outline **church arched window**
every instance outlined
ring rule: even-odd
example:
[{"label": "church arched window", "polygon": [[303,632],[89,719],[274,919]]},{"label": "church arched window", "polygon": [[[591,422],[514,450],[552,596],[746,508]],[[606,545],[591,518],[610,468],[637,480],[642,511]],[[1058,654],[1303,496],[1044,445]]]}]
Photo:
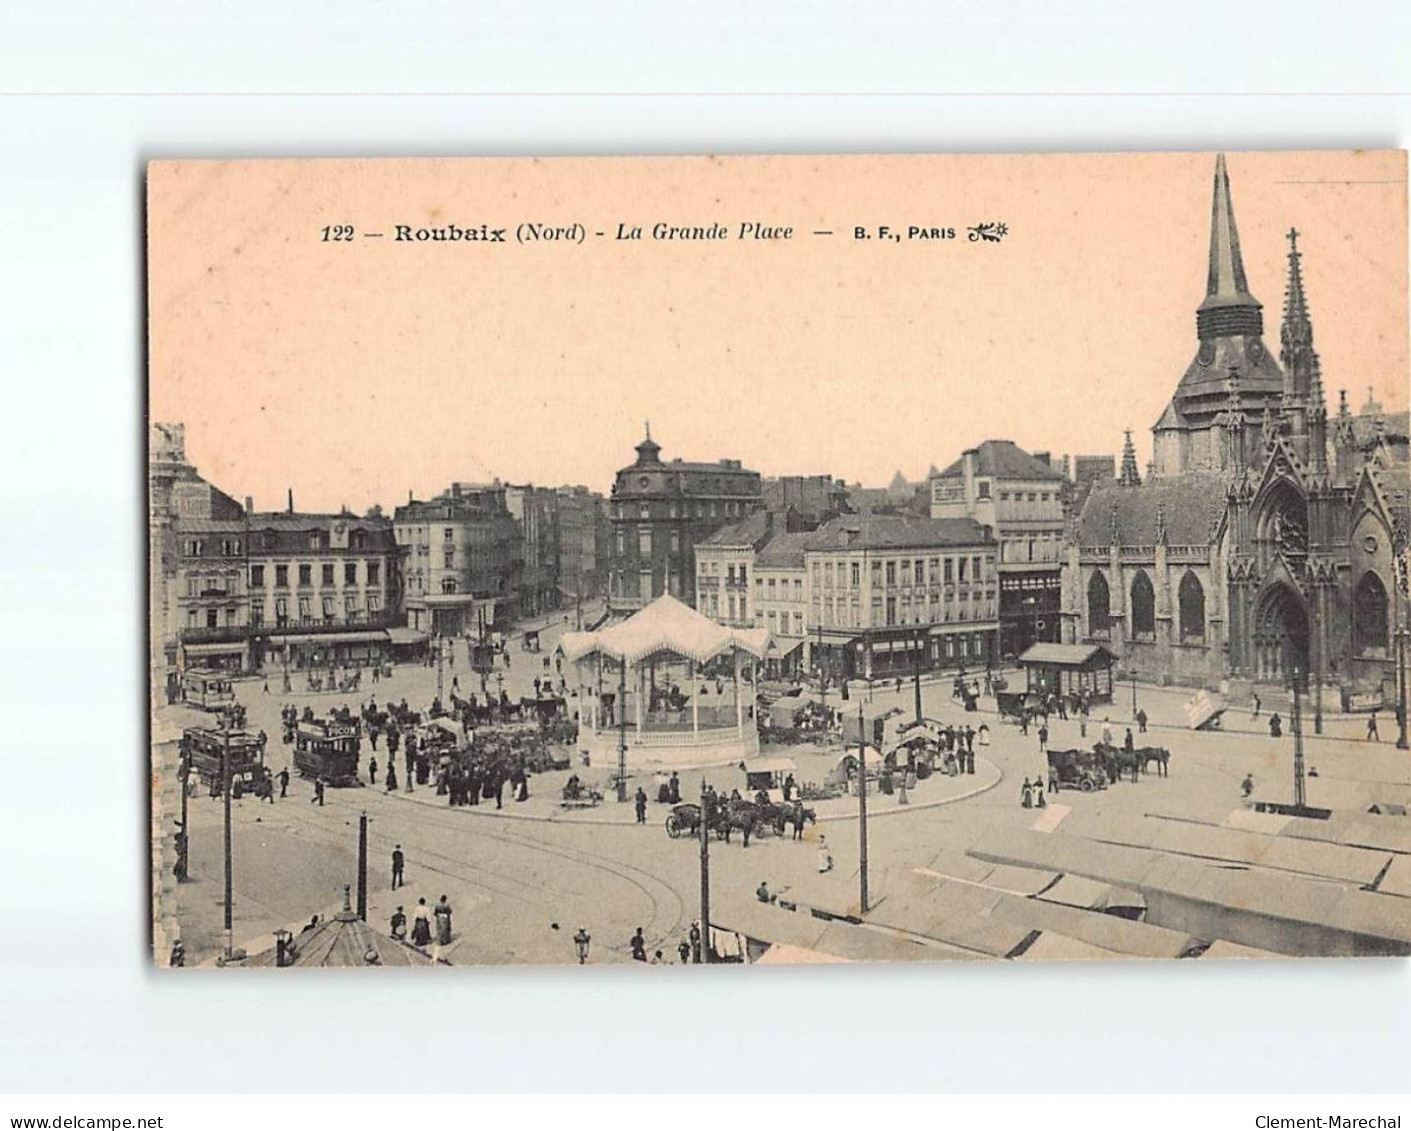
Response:
[{"label": "church arched window", "polygon": [[1144,571],[1138,571],[1133,580],[1131,592],[1132,630],[1135,639],[1144,640],[1154,639],[1155,633],[1155,594],[1150,580]]},{"label": "church arched window", "polygon": [[1092,575],[1088,588],[1088,613],[1089,635],[1095,638],[1108,639],[1110,631],[1110,596],[1108,584],[1100,571],[1095,571]]},{"label": "church arched window", "polygon": [[1381,580],[1375,572],[1367,571],[1360,580],[1354,592],[1353,618],[1354,653],[1361,655],[1386,655],[1388,640],[1387,592]]},{"label": "church arched window", "polygon": [[1180,639],[1184,642],[1202,642],[1205,637],[1205,601],[1203,588],[1199,580],[1193,572],[1187,571],[1183,577],[1178,590]]}]

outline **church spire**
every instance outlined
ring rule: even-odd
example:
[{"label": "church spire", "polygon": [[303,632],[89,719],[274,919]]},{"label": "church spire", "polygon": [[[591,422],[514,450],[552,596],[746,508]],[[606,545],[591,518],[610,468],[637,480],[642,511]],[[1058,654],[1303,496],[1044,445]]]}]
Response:
[{"label": "church spire", "polygon": [[1140,485],[1141,479],[1138,470],[1131,429],[1127,429],[1125,433],[1124,444],[1119,482],[1123,486],[1131,487]]},{"label": "church spire", "polygon": [[1261,304],[1249,293],[1234,214],[1225,157],[1219,153],[1215,165],[1209,259],[1206,297],[1197,311],[1198,336],[1203,340],[1228,335],[1260,335],[1263,329]]}]

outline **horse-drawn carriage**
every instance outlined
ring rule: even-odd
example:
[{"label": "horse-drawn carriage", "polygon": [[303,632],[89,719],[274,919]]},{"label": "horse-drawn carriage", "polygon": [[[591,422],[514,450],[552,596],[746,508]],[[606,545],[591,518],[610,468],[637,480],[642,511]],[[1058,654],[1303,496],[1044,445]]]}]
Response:
[{"label": "horse-drawn carriage", "polygon": [[1077,749],[1058,750],[1050,749],[1047,753],[1049,783],[1059,790],[1076,788],[1083,792],[1107,789],[1109,778],[1106,761],[1098,751]]},{"label": "horse-drawn carriage", "polygon": [[[797,802],[791,804],[761,803],[740,798],[715,799],[710,809],[706,830],[728,844],[734,831],[742,832],[744,846],[748,847],[750,839],[766,829],[781,837],[789,823],[794,823],[801,828],[803,823],[816,823],[816,812]],[[664,822],[667,833],[672,839],[699,836],[703,819],[701,806],[693,803],[684,803],[674,806]]]},{"label": "horse-drawn carriage", "polygon": [[744,762],[739,765],[745,774],[746,792],[749,796],[764,794],[774,803],[784,802],[785,787],[797,770],[797,764],[790,758],[763,758],[752,762]]},{"label": "horse-drawn carriage", "polygon": [[206,788],[217,787],[224,779],[224,760],[228,753],[232,792],[253,788],[266,776],[264,761],[265,738],[245,730],[221,730],[205,727],[189,727],[183,731],[182,744],[189,771],[194,771]]},{"label": "horse-drawn carriage", "polygon": [[1040,696],[1024,692],[997,691],[995,695],[997,710],[1000,720],[1020,724],[1033,717],[1038,711],[1040,704]]},{"label": "horse-drawn carriage", "polygon": [[1099,742],[1093,746],[1094,751],[1108,765],[1110,781],[1116,782],[1126,773],[1134,784],[1138,779],[1138,773],[1147,774],[1152,763],[1156,764],[1157,776],[1163,777],[1168,776],[1170,753],[1166,748],[1145,746],[1129,749]]},{"label": "horse-drawn carriage", "polygon": [[521,642],[521,649],[526,652],[537,653],[541,650],[539,630],[533,629],[524,631]]},{"label": "horse-drawn carriage", "polygon": [[358,765],[361,741],[361,726],[357,719],[338,719],[331,717],[326,718],[300,719],[295,735],[294,764],[299,773],[306,778],[322,778],[326,783],[336,786],[359,786]]}]

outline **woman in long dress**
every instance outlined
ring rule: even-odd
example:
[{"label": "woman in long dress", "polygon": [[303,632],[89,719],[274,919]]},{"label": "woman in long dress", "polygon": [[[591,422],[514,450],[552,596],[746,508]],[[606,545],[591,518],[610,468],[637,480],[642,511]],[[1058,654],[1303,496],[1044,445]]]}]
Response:
[{"label": "woman in long dress", "polygon": [[412,943],[419,947],[427,947],[431,941],[430,909],[427,907],[425,897],[420,897],[413,916]]},{"label": "woman in long dress", "polygon": [[1030,781],[1027,777],[1023,780],[1021,795],[1021,803],[1024,808],[1033,808],[1032,787]]},{"label": "woman in long dress", "polygon": [[443,893],[434,910],[437,932],[437,940],[440,945],[444,946],[449,944],[451,940],[452,909],[448,902],[447,897]]}]

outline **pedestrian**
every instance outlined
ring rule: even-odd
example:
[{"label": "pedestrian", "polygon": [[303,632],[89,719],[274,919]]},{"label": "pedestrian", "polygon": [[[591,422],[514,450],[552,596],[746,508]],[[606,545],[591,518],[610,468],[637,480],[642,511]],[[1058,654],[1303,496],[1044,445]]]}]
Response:
[{"label": "pedestrian", "polygon": [[1374,711],[1369,717],[1366,730],[1366,741],[1373,741],[1380,742],[1376,713]]},{"label": "pedestrian", "polygon": [[434,910],[436,924],[438,945],[444,946],[450,943],[452,935],[452,909],[448,902],[446,894],[442,894]]},{"label": "pedestrian", "polygon": [[680,782],[677,772],[673,770],[668,783],[668,797],[671,804],[679,804],[681,799],[680,786]]},{"label": "pedestrian", "polygon": [[1123,748],[1125,752],[1130,753],[1134,752],[1134,738],[1130,728],[1126,728],[1124,737]]},{"label": "pedestrian", "polygon": [[375,757],[370,759],[369,766],[370,784],[376,785],[377,781],[378,764]]},{"label": "pedestrian", "polygon": [[818,870],[820,874],[833,871],[834,861],[824,836],[820,834],[818,844]]},{"label": "pedestrian", "polygon": [[633,960],[643,962],[647,962],[646,945],[642,927],[638,926],[629,943]]},{"label": "pedestrian", "polygon": [[689,945],[693,964],[701,964],[703,959],[702,936],[699,921],[693,921],[688,932]]},{"label": "pedestrian", "polygon": [[319,807],[323,807],[325,802],[325,784],[322,775],[315,777],[314,791],[314,795],[311,799],[311,803],[316,803]]},{"label": "pedestrian", "polygon": [[1261,699],[1257,692],[1251,694],[1253,707],[1251,719],[1258,719],[1261,709]]},{"label": "pedestrian", "polygon": [[1047,807],[1047,803],[1041,781],[1036,778],[1032,794],[1034,801],[1035,807],[1039,809],[1043,809]]},{"label": "pedestrian", "polygon": [[412,935],[412,942],[415,946],[424,948],[430,944],[432,938],[430,909],[427,907],[425,897],[421,897],[414,911]]},{"label": "pedestrian", "polygon": [[1023,781],[1021,792],[1021,803],[1022,807],[1027,809],[1033,807],[1032,784],[1027,776]]},{"label": "pedestrian", "polygon": [[1104,717],[1101,738],[1102,745],[1110,747],[1112,743],[1113,736],[1108,717]]},{"label": "pedestrian", "polygon": [[496,771],[494,781],[494,795],[496,803],[496,809],[499,810],[503,808],[503,797],[506,775],[501,771]]},{"label": "pedestrian", "polygon": [[263,679],[263,694],[269,694],[268,678],[266,674]]},{"label": "pedestrian", "polygon": [[677,951],[680,960],[680,964],[685,965],[689,964],[691,959],[691,944],[685,938],[677,945]]},{"label": "pedestrian", "polygon": [[391,793],[396,791],[398,787],[395,762],[389,760],[385,780],[385,788],[386,792]]},{"label": "pedestrian", "polygon": [[405,857],[401,845],[396,844],[391,855],[392,880],[391,885],[392,890],[405,885],[404,877]]},{"label": "pedestrian", "polygon": [[1049,732],[1047,727],[1041,725],[1038,731],[1038,736],[1039,750],[1041,755],[1046,753]]},{"label": "pedestrian", "polygon": [[404,941],[407,935],[406,916],[402,905],[398,905],[390,920],[390,934],[393,939],[399,941]]},{"label": "pedestrian", "polygon": [[1055,700],[1057,712],[1059,719],[1065,721],[1067,720],[1067,711],[1064,697],[1060,696],[1055,696]]},{"label": "pedestrian", "polygon": [[639,824],[645,824],[648,799],[647,795],[644,789],[639,785],[638,789],[634,797],[636,814],[636,822]]},{"label": "pedestrian", "polygon": [[1027,736],[1029,732],[1030,712],[1027,708],[1021,708],[1020,718],[1021,736]]},{"label": "pedestrian", "polygon": [[1251,774],[1246,774],[1241,784],[1241,789],[1242,795],[1246,800],[1251,796],[1254,786],[1254,781]]},{"label": "pedestrian", "polygon": [[1281,737],[1282,731],[1282,722],[1279,714],[1276,712],[1269,717],[1269,730],[1271,738],[1277,738]]},{"label": "pedestrian", "polygon": [[278,776],[280,784],[280,799],[287,797],[287,790],[290,779],[288,767],[286,766],[280,772]]},{"label": "pedestrian", "polygon": [[1148,716],[1144,709],[1139,709],[1135,717],[1138,724],[1139,733],[1145,734],[1147,731]]},{"label": "pedestrian", "polygon": [[1086,710],[1079,713],[1080,733],[1080,738],[1086,738],[1087,734],[1087,726],[1088,716]]}]

